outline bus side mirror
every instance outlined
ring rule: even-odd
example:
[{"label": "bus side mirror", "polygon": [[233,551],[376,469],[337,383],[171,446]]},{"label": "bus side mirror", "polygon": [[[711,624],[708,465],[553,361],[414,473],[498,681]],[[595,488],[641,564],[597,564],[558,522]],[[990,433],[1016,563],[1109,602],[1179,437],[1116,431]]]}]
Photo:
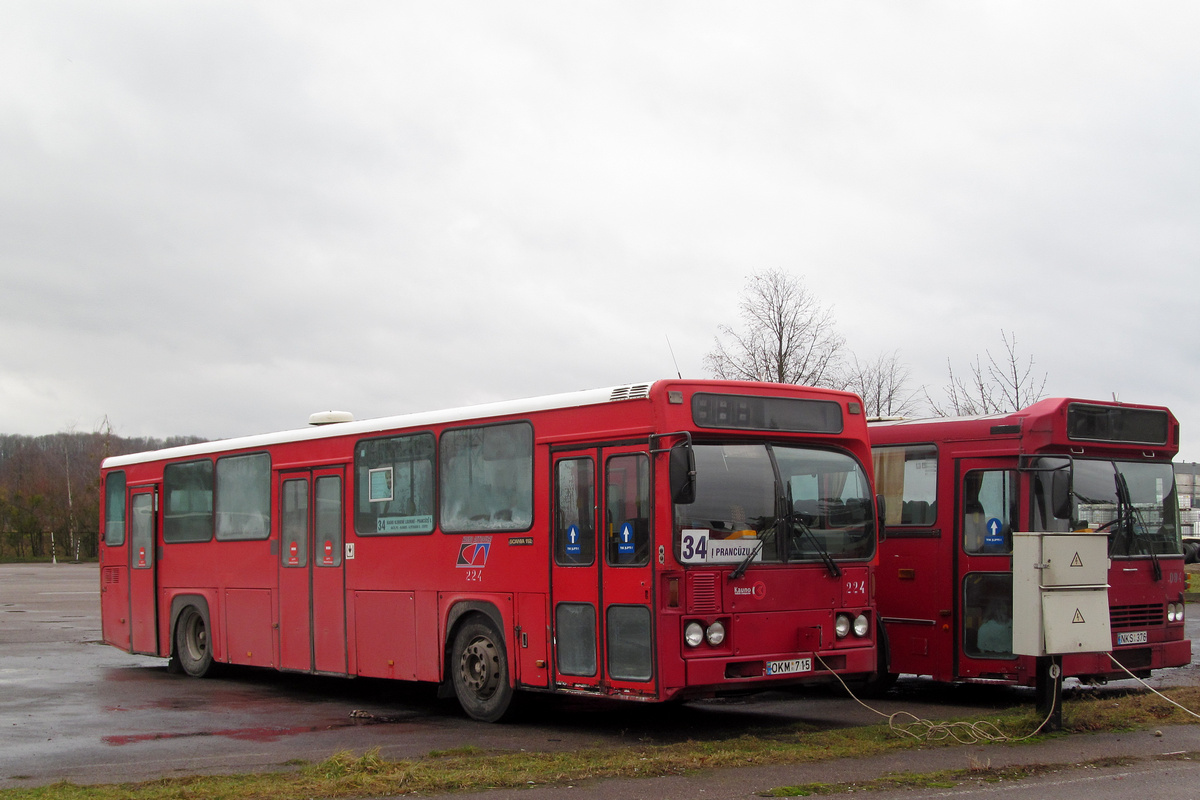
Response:
[{"label": "bus side mirror", "polygon": [[878,541],[883,542],[886,538],[886,530],[885,526],[886,512],[886,501],[884,495],[878,494],[875,499],[876,503]]},{"label": "bus side mirror", "polygon": [[669,478],[671,494],[673,503],[680,505],[692,504],[695,500],[696,494],[696,470],[694,453],[690,445],[679,445],[670,449],[669,462]]},{"label": "bus side mirror", "polygon": [[1052,512],[1055,519],[1071,519],[1071,501],[1070,472],[1060,469],[1052,473],[1051,490]]}]

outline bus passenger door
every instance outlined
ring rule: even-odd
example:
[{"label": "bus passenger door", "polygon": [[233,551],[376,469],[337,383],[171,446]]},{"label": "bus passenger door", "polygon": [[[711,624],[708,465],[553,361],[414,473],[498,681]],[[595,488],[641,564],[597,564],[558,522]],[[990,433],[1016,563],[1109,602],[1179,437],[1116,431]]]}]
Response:
[{"label": "bus passenger door", "polygon": [[338,467],[281,473],[279,480],[277,519],[280,527],[279,627],[280,669],[339,674],[347,674],[343,560],[343,469]]},{"label": "bus passenger door", "polygon": [[131,652],[158,655],[158,626],[156,576],[157,571],[156,528],[155,522],[156,494],[154,487],[132,487],[129,493],[129,504],[130,610]]},{"label": "bus passenger door", "polygon": [[604,615],[602,625],[605,659],[604,668],[605,682],[609,692],[637,696],[655,696],[657,684],[654,653],[655,625],[651,601],[653,594],[650,459],[646,447],[603,449],[603,492],[600,537],[602,543],[600,596]]},{"label": "bus passenger door", "polygon": [[555,516],[552,553],[552,623],[554,634],[554,668],[556,687],[613,694],[651,695],[655,694],[652,599],[649,456],[645,449],[625,447],[558,453],[554,463]]},{"label": "bus passenger door", "polygon": [[598,692],[600,688],[599,589],[600,578],[597,557],[596,462],[600,451],[589,450],[559,454],[553,462],[554,504],[554,521],[551,560],[551,576],[553,667],[556,687]]},{"label": "bus passenger door", "polygon": [[1016,659],[1012,651],[1012,532],[1019,518],[1017,471],[1004,462],[994,459],[959,459],[956,472],[958,482],[957,527],[957,576],[958,598],[957,673],[960,678],[1010,678],[1016,675]]}]

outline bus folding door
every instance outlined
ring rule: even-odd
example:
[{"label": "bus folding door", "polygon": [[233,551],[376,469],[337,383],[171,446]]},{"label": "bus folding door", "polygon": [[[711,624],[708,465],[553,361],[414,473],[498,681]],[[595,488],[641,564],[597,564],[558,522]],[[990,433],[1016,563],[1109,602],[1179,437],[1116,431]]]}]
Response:
[{"label": "bus folding door", "polygon": [[651,546],[653,542],[650,507],[650,459],[645,448],[620,447],[579,450],[557,453],[553,464],[555,516],[552,554],[552,615],[555,685],[561,689],[652,696],[656,694]]},{"label": "bus folding door", "polygon": [[337,467],[285,472],[279,475],[278,510],[280,551],[279,608],[280,669],[347,675],[347,657],[343,565],[344,515],[343,469]]},{"label": "bus folding door", "polygon": [[1018,501],[1018,474],[1009,459],[961,459],[957,461],[958,499],[955,518],[957,575],[957,677],[1009,679],[1015,676],[1016,660],[1012,646],[1012,532],[1020,517]]},{"label": "bus folding door", "polygon": [[153,487],[132,487],[129,494],[129,536],[130,614],[131,652],[154,655],[159,655],[158,638],[157,589],[157,555],[156,494]]}]

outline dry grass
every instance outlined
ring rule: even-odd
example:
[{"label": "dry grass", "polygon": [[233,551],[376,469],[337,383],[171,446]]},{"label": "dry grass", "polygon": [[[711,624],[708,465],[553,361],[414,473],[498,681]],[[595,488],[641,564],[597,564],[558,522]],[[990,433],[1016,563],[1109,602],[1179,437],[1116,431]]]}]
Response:
[{"label": "dry grass", "polygon": [[[289,771],[265,774],[176,778],[133,784],[83,786],[61,783],[43,787],[0,791],[0,800],[301,800],[312,797],[355,798],[415,792],[424,795],[458,791],[550,785],[564,786],[604,778],[658,776],[732,767],[810,762],[843,757],[858,757],[929,744],[895,734],[885,726],[816,731],[800,726],[790,731],[703,742],[692,741],[669,745],[605,747],[561,753],[485,753],[469,748],[433,753],[424,758],[388,761],[375,750],[362,754],[340,753],[320,763],[300,765]],[[1065,703],[1064,725],[1068,732],[1114,731],[1200,721],[1154,695],[1146,692],[1108,693]],[[1018,709],[994,715],[986,723],[1014,738],[1030,733],[1041,721],[1032,709]],[[1188,708],[1200,707],[1200,688],[1171,689],[1172,698]],[[960,778],[937,774],[913,778],[927,786]],[[972,764],[965,772],[983,780],[991,771],[988,765]],[[815,786],[781,788],[815,793],[824,791]],[[876,788],[899,788],[894,781],[911,779],[898,776]],[[954,745],[952,738],[935,744]]]}]

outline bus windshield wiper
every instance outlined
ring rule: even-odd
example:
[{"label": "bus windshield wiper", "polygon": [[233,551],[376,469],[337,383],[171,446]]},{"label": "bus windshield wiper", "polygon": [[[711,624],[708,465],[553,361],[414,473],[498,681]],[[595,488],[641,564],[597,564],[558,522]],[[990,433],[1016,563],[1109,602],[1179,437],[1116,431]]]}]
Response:
[{"label": "bus windshield wiper", "polygon": [[729,573],[729,580],[736,580],[742,577],[755,557],[762,549],[765,540],[760,538],[755,546],[742,561],[735,570]]},{"label": "bus windshield wiper", "polygon": [[[1128,521],[1126,555],[1131,554],[1134,536],[1146,548],[1151,558],[1154,578],[1156,582],[1162,580],[1162,571],[1154,541],[1149,536],[1149,529],[1141,515],[1140,511],[1134,506],[1126,478],[1118,468],[1115,473],[1117,495],[1119,504],[1124,506]],[[1139,527],[1144,531],[1145,535],[1138,534]]]},{"label": "bus windshield wiper", "polygon": [[832,577],[838,577],[842,576],[842,570],[829,554],[817,536],[801,518],[800,514],[793,512],[786,517],[792,526],[808,536]]}]

